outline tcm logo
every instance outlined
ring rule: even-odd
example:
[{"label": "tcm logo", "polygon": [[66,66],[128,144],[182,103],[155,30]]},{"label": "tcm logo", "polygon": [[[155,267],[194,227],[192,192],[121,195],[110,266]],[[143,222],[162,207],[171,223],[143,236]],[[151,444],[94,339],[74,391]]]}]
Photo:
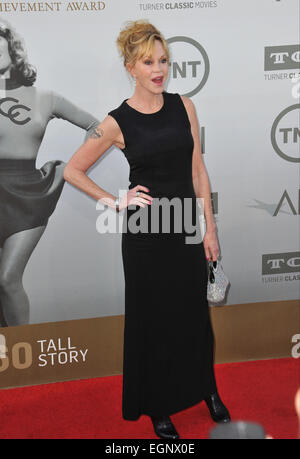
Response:
[{"label": "tcm logo", "polygon": [[264,68],[265,71],[284,70],[289,69],[299,69],[300,57],[300,44],[296,45],[292,45],[274,46],[265,47],[265,51]]},{"label": "tcm logo", "polygon": [[262,275],[289,273],[300,272],[300,252],[288,252],[286,253],[264,254],[262,256]]},{"label": "tcm logo", "polygon": [[273,123],[271,131],[271,143],[276,153],[285,160],[291,162],[300,162],[300,156],[299,158],[300,150],[299,146],[300,130],[299,118],[300,112],[300,104],[295,104],[283,110],[276,118]]},{"label": "tcm logo", "polygon": [[177,92],[188,97],[193,96],[198,93],[205,84],[208,78],[209,72],[209,60],[206,52],[202,46],[198,42],[191,38],[183,36],[176,36],[170,38],[167,40],[170,51],[170,67],[168,88],[172,92]]}]

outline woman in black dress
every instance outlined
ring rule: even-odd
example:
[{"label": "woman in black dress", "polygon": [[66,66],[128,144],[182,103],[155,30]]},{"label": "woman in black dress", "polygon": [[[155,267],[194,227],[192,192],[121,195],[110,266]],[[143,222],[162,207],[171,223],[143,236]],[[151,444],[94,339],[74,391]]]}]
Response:
[{"label": "woman in black dress", "polygon": [[[230,414],[218,395],[213,366],[214,350],[214,339],[207,298],[207,259],[216,260],[219,254],[215,223],[212,212],[208,177],[201,155],[197,120],[194,105],[190,99],[163,90],[168,73],[169,59],[167,44],[160,32],[146,21],[130,21],[120,34],[117,42],[124,59],[124,64],[136,82],[134,94],[109,113],[96,129],[94,134],[75,154],[65,168],[64,175],[65,179],[94,198],[119,211],[126,210],[122,235],[122,255],[125,279],[125,312],[122,413],[125,420],[137,420],[142,413],[150,416],[156,433],[161,438],[180,438],[169,416],[204,400],[215,422],[230,422]],[[119,147],[126,157],[130,166],[130,184],[127,194],[119,199],[102,189],[86,176],[86,172],[111,145]],[[203,199],[206,230],[203,240],[199,240],[199,222],[197,198]],[[172,214],[169,204],[175,197],[182,206],[180,220],[184,220],[181,232],[175,225],[176,206]],[[163,213],[155,230],[153,223],[157,224],[157,213],[161,208]],[[170,227],[166,230],[163,223],[169,215]],[[147,223],[146,227],[139,228],[142,221]],[[194,231],[188,231],[192,225]]]}]

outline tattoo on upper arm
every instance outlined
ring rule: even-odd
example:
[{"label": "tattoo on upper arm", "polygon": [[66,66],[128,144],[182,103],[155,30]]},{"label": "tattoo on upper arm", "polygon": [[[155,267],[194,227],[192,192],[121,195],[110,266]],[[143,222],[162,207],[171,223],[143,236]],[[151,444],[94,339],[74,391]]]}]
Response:
[{"label": "tattoo on upper arm", "polygon": [[99,138],[103,136],[104,134],[104,133],[103,129],[98,126],[99,127],[94,128],[91,133],[90,137],[93,138]]}]

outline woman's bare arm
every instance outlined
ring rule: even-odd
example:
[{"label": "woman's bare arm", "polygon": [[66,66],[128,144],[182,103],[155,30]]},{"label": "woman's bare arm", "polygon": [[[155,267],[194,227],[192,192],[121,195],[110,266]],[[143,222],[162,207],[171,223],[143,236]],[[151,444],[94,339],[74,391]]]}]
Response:
[{"label": "woman's bare arm", "polygon": [[194,141],[194,147],[192,161],[192,179],[196,197],[203,198],[204,206],[204,214],[206,226],[206,232],[203,240],[205,249],[206,257],[215,261],[219,255],[219,248],[216,233],[216,225],[213,213],[211,201],[211,192],[208,175],[206,169],[202,156],[199,131],[198,121],[195,108],[192,100],[184,96],[181,96],[187,112],[190,121],[192,134]]},{"label": "woman's bare arm", "polygon": [[191,125],[191,130],[194,141],[193,159],[192,165],[193,183],[196,196],[204,199],[204,214],[206,221],[206,227],[208,231],[216,229],[216,226],[213,214],[211,202],[211,192],[208,175],[206,169],[203,159],[201,150],[200,141],[198,122],[194,105],[190,98],[183,96],[181,97],[185,105]]},{"label": "woman's bare arm", "polygon": [[75,153],[67,164],[64,170],[64,177],[66,181],[78,188],[90,196],[97,200],[101,200],[105,204],[115,209],[115,199],[117,198],[100,187],[86,175],[87,170],[113,145],[123,148],[124,146],[123,137],[120,129],[116,121],[109,114],[93,131],[88,139]]}]

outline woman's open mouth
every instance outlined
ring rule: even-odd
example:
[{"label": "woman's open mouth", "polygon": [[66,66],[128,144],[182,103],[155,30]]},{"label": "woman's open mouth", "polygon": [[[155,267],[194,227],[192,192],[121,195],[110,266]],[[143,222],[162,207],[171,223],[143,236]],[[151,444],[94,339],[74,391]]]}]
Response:
[{"label": "woman's open mouth", "polygon": [[163,80],[163,76],[161,76],[159,77],[153,78],[152,81],[153,83],[160,86],[161,84],[162,86]]}]

